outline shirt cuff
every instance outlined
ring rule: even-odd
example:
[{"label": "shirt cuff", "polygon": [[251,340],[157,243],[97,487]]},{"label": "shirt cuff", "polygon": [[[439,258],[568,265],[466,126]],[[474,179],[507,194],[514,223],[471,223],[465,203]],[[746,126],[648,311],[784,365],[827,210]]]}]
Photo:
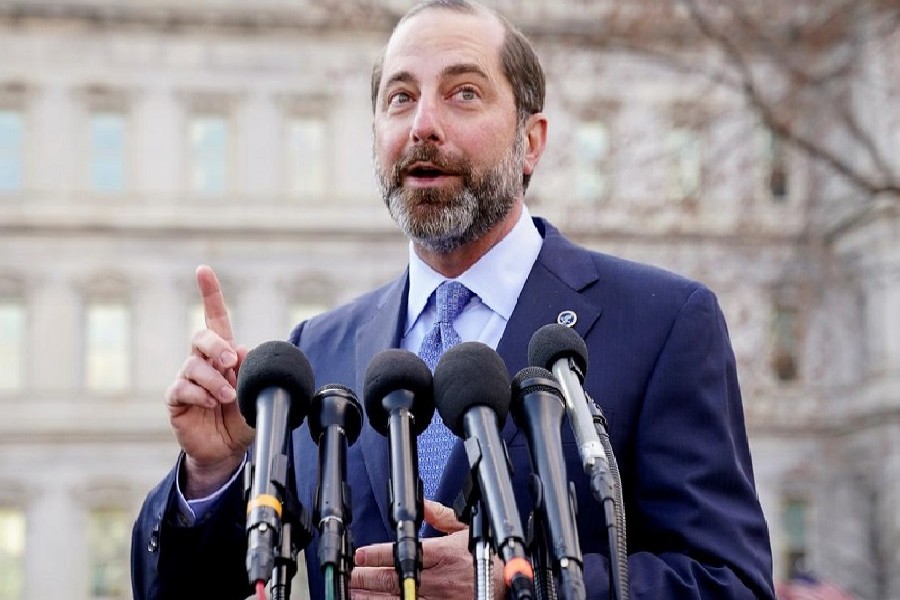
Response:
[{"label": "shirt cuff", "polygon": [[[190,500],[186,500],[180,486],[180,477],[176,477],[177,517],[179,526],[189,527],[193,526],[214,509],[217,501],[243,471],[247,458],[246,453],[240,466],[224,485],[206,497]],[[182,452],[179,458],[176,472],[181,474],[185,456]]]}]

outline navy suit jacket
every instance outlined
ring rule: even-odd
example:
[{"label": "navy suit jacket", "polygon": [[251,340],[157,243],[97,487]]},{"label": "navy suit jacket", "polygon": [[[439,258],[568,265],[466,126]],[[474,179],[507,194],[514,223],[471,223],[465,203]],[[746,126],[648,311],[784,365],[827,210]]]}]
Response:
[{"label": "navy suit jacket", "polygon": [[[574,328],[583,336],[591,353],[584,387],[603,410],[621,474],[627,521],[631,598],[662,599],[717,598],[752,599],[773,598],[771,554],[766,524],[756,495],[733,354],[724,319],[714,294],[704,286],[665,271],[588,251],[571,243],[544,220],[534,220],[545,241],[497,349],[512,376],[528,364],[527,346],[533,332],[567,309],[578,315]],[[132,559],[135,599],[175,598],[190,588],[203,595],[214,584],[217,598],[246,596],[244,516],[238,484],[227,492],[219,508],[193,527],[179,527],[173,511],[174,470],[147,498],[134,529]],[[365,370],[378,351],[399,346],[405,319],[407,274],[345,306],[299,325],[289,338],[310,358],[318,384],[339,383],[361,392]],[[352,532],[356,546],[392,541],[386,492],[389,465],[387,440],[366,424],[348,454],[348,479],[352,492]],[[603,511],[591,495],[570,427],[563,423],[563,441],[569,477],[576,483],[579,536],[584,557],[585,583],[589,598],[608,598],[608,549]],[[298,497],[305,506],[313,507],[319,453],[305,425],[292,434]],[[513,481],[522,518],[532,509],[527,482],[531,470],[525,437],[509,419],[502,431],[514,469]],[[451,506],[468,474],[468,463],[459,440],[450,456],[436,499]],[[306,551],[312,598],[324,598],[314,542]]]}]

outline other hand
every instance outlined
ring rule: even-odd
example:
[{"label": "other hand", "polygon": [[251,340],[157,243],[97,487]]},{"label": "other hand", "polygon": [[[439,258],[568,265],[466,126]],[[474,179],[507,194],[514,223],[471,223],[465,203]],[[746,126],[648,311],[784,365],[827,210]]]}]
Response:
[{"label": "other hand", "polygon": [[[474,562],[468,548],[469,538],[468,528],[457,520],[452,509],[439,503],[426,500],[424,507],[424,520],[436,529],[449,535],[441,537],[423,539],[423,569],[421,573],[418,597],[428,600],[445,600],[449,598],[474,598]],[[371,600],[400,597],[400,589],[394,565],[392,542],[358,548],[355,556],[356,566],[351,575],[350,587],[352,600]],[[500,598],[503,590],[498,578],[501,574],[495,558],[494,573],[494,598]]]}]

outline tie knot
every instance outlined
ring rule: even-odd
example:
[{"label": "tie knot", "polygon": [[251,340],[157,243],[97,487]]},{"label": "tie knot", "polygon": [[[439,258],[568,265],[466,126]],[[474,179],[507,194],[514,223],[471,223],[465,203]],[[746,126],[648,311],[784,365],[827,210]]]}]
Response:
[{"label": "tie knot", "polygon": [[473,294],[468,288],[458,281],[445,281],[436,289],[436,302],[437,318],[438,322],[452,323],[461,313],[463,309],[471,298]]}]

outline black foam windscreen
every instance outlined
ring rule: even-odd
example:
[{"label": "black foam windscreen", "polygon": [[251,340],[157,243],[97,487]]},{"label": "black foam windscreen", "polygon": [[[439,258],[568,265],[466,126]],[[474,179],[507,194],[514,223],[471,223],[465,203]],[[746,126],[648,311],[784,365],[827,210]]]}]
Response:
[{"label": "black foam windscreen", "polygon": [[473,341],[460,343],[446,351],[437,364],[434,374],[434,394],[436,407],[445,424],[457,437],[464,437],[463,417],[468,410],[476,406],[484,406],[493,410],[497,416],[498,427],[502,428],[508,415],[510,396],[510,387],[508,370],[504,362],[497,352],[483,343]]},{"label": "black foam windscreen", "polygon": [[314,377],[312,369],[305,355],[300,349],[288,342],[275,340],[262,343],[247,354],[240,367],[237,382],[237,394],[240,411],[247,423],[255,429],[256,423],[257,398],[262,391],[271,387],[283,389],[289,394],[291,401],[288,418],[288,424],[291,429],[299,427],[306,415],[314,384]]},{"label": "black foam windscreen", "polygon": [[400,406],[393,406],[385,399],[395,391],[405,390],[411,393],[410,404],[401,408],[407,408],[413,417],[412,430],[416,436],[422,433],[431,421],[435,410],[433,394],[433,377],[431,371],[420,357],[409,351],[401,349],[388,349],[375,356],[370,363],[365,374],[364,391],[364,402],[368,419],[373,428],[382,435],[387,435],[390,411]]},{"label": "black foam windscreen", "polygon": [[582,373],[586,373],[588,361],[588,349],[583,339],[575,330],[557,323],[552,323],[543,326],[534,333],[529,341],[528,350],[529,361],[531,365],[551,369],[554,363],[562,358],[573,358]]}]

